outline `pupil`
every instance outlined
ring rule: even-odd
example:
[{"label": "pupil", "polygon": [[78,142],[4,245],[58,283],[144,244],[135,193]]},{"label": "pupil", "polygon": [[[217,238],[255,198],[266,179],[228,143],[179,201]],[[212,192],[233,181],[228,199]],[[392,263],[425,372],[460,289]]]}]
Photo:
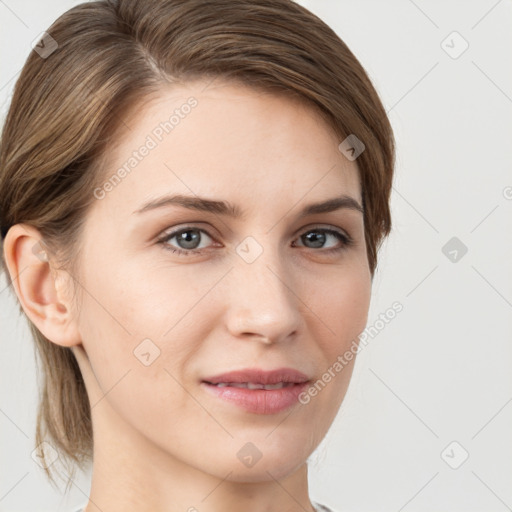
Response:
[{"label": "pupil", "polygon": [[325,233],[311,232],[304,236],[308,239],[309,242],[313,242],[313,246],[316,247],[322,247],[325,242]]},{"label": "pupil", "polygon": [[[183,248],[188,249],[192,249],[196,248],[195,243],[197,246],[197,243],[199,239],[199,233],[196,231],[189,230],[181,233],[178,238],[179,242],[184,242],[184,244]],[[190,237],[189,234],[193,234]]]}]

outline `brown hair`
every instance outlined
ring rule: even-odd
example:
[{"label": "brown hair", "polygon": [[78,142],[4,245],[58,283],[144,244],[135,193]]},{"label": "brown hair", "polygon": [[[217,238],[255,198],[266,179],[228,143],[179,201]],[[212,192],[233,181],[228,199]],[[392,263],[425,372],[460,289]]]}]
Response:
[{"label": "brown hair", "polygon": [[[332,127],[341,142],[352,133],[365,144],[365,149],[357,158],[363,197],[365,232],[369,265],[373,277],[377,262],[377,251],[391,228],[389,201],[394,168],[395,148],[391,126],[377,93],[363,67],[342,40],[320,19],[291,0],[103,0],[78,5],[60,16],[48,30],[41,46],[30,53],[17,82],[0,141],[0,223],[3,237],[11,225],[24,222],[38,229],[48,250],[72,275],[78,264],[80,230],[89,207],[95,199],[92,191],[102,181],[99,162],[127,114],[164,84],[204,78],[223,78],[257,88],[296,96],[316,109]],[[47,439],[62,456],[70,475],[92,460],[93,439],[89,400],[79,367],[71,350],[49,341],[29,320],[44,375],[37,419],[36,445]],[[53,484],[52,472],[45,468],[48,477]],[[2,269],[6,268],[2,249]]]}]

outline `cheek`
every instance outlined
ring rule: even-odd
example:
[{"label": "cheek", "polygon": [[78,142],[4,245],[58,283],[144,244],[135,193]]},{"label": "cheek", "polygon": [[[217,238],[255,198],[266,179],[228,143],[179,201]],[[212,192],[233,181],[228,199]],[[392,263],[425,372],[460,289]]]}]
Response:
[{"label": "cheek", "polygon": [[[315,327],[312,330],[312,338],[314,338],[322,365],[320,377],[325,384],[325,391],[320,391],[315,403],[325,411],[329,411],[335,415],[344,397],[349,384],[357,354],[358,337],[364,330],[366,326],[371,297],[371,276],[364,266],[356,262],[354,265],[347,265],[332,273],[332,279],[321,281],[322,286],[311,287],[309,306],[316,314],[311,321]],[[324,389],[323,385],[319,385],[319,389]]]},{"label": "cheek", "polygon": [[[94,403],[98,403],[97,415],[117,414],[139,431],[149,437],[163,425],[172,425],[175,418],[179,416],[192,417],[198,414],[197,405],[183,390],[179,382],[183,381],[183,370],[194,353],[194,341],[204,338],[198,334],[199,327],[193,324],[193,315],[187,315],[193,300],[193,291],[180,298],[165,292],[161,282],[159,289],[149,281],[138,287],[136,280],[114,287],[115,279],[109,284],[105,278],[83,303],[81,326],[84,345],[96,380],[88,386],[96,389]],[[162,438],[162,442],[175,442],[180,433],[170,427]],[[101,298],[101,304],[92,298],[92,293]]]},{"label": "cheek", "polygon": [[195,272],[181,270],[177,265],[156,265],[143,261],[138,264],[117,265],[108,272],[95,273],[88,279],[93,296],[98,298],[98,304],[92,304],[88,316],[98,315],[109,330],[114,329],[121,335],[134,341],[153,336],[160,338],[181,327],[181,321],[189,315],[200,298],[206,294],[216,281],[216,275],[202,276]]},{"label": "cheek", "polygon": [[172,379],[167,370],[181,380],[181,372],[198,348],[198,344],[207,336],[207,330],[214,320],[215,311],[213,302],[204,297],[219,279],[218,272],[205,273],[180,271],[178,267],[127,264],[113,266],[107,271],[105,265],[95,272],[92,268],[84,281],[87,290],[80,313],[80,329],[85,347],[103,390],[107,390],[128,371],[132,372],[129,378],[145,379],[149,389],[156,378],[165,380],[167,385]]},{"label": "cheek", "polygon": [[317,315],[318,324],[323,324],[326,335],[320,338],[326,340],[325,350],[329,352],[340,350],[358,336],[365,329],[371,296],[371,278],[368,272],[362,266],[356,265],[343,268],[337,272],[333,271],[330,277],[326,277],[319,281],[317,280],[317,285],[312,284],[306,294],[308,298],[306,302]]}]

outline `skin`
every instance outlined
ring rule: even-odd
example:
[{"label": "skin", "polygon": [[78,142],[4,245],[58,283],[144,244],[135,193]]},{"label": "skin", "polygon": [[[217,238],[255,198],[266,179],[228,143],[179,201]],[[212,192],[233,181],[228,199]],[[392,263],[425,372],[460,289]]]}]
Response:
[{"label": "skin", "polygon": [[[346,194],[362,203],[357,165],[338,150],[339,139],[313,109],[292,99],[217,81],[212,86],[200,81],[164,89],[133,116],[109,155],[105,176],[109,177],[138,149],[156,126],[193,95],[199,103],[113,190],[94,202],[84,226],[79,274],[53,269],[51,257],[44,262],[31,250],[40,239],[38,231],[22,223],[10,228],[5,245],[5,258],[18,296],[27,315],[50,341],[72,349],[80,364],[91,403],[94,434],[94,464],[88,512],[144,511],[277,511],[300,512],[313,510],[308,493],[307,460],[331,425],[345,395],[352,372],[354,359],[306,405],[298,403],[284,412],[266,415],[252,414],[205,392],[199,382],[206,376],[240,368],[296,368],[316,381],[365,329],[371,294],[371,278],[366,251],[363,214],[351,208],[299,218],[298,213],[306,205]],[[148,201],[172,192],[229,201],[246,212],[242,220],[170,206],[133,214]],[[197,242],[201,254],[180,256],[166,249],[157,237],[187,227],[202,238]],[[335,236],[327,234],[323,247],[301,236],[311,231],[321,236],[320,228],[330,228],[351,236],[353,244],[329,255],[325,249],[344,246]],[[161,353],[149,366],[143,365],[133,352],[148,337]],[[249,264],[235,250],[250,235],[264,251]],[[236,454],[249,441],[263,454],[255,465],[246,468]],[[167,240],[167,246],[188,250],[176,237]],[[73,302],[74,290],[80,300]]]}]

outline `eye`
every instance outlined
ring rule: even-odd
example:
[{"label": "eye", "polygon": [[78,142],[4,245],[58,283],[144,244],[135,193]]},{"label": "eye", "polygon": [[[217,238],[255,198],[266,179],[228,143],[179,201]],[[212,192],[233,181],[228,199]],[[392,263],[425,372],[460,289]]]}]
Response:
[{"label": "eye", "polygon": [[[299,237],[299,238],[306,247],[316,249],[321,248],[323,253],[332,253],[341,251],[353,244],[353,239],[348,235],[340,231],[324,228],[314,228],[307,231]],[[325,248],[324,246],[329,238],[330,237],[334,239],[339,243],[333,247],[329,247]]]},{"label": "eye", "polygon": [[[161,243],[165,249],[177,254],[182,255],[201,254],[202,250],[198,249],[203,237],[203,234],[210,238],[212,238],[206,231],[198,228],[188,227],[166,234],[157,241]],[[174,247],[168,243],[176,237],[176,242],[180,247]]]}]

